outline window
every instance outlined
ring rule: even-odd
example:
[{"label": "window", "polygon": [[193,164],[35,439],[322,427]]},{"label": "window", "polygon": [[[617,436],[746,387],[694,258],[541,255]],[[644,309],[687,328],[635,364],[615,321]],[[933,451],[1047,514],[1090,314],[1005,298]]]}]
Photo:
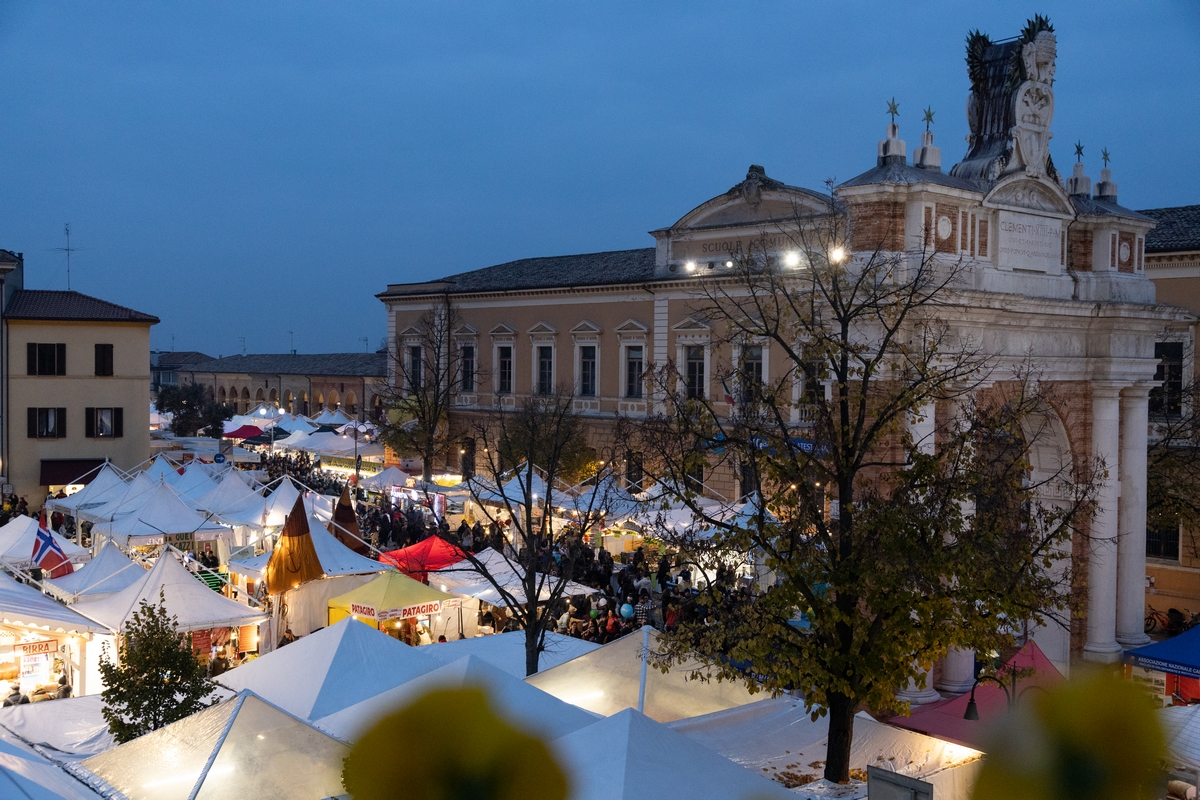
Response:
[{"label": "window", "polygon": [[1148,527],[1146,539],[1146,556],[1151,557],[1179,561],[1179,547],[1180,533],[1179,524],[1156,527]]},{"label": "window", "polygon": [[66,365],[65,344],[27,343],[27,375],[66,375]]},{"label": "window", "polygon": [[463,440],[460,456],[460,467],[462,478],[465,480],[474,477],[476,473],[475,461],[476,455],[476,443],[474,438],[467,438]]},{"label": "window", "polygon": [[1164,342],[1155,344],[1155,358],[1159,360],[1155,378],[1161,385],[1151,389],[1149,409],[1151,413],[1169,416],[1178,416],[1182,409],[1183,383],[1183,342]]},{"label": "window", "polygon": [[472,345],[461,346],[460,353],[460,391],[466,393],[471,393],[475,391],[475,347]]},{"label": "window", "polygon": [[35,408],[31,407],[27,409],[28,419],[28,438],[66,438],[66,408]]},{"label": "window", "polygon": [[408,352],[406,373],[407,371],[408,384],[410,391],[416,392],[421,390],[423,385],[423,367],[422,348],[419,346],[411,346],[407,348]]},{"label": "window", "polygon": [[763,375],[763,349],[761,345],[753,345],[742,348],[739,367],[742,397],[743,402],[753,402],[759,399],[762,393]]},{"label": "window", "polygon": [[740,464],[739,469],[739,496],[743,499],[752,493],[757,492],[759,489],[754,466],[750,461],[745,461]]},{"label": "window", "polygon": [[90,408],[85,408],[85,438],[119,438],[123,436],[123,408]]},{"label": "window", "polygon": [[595,345],[579,346],[579,384],[578,395],[586,397],[594,397],[597,393],[597,362]]},{"label": "window", "polygon": [[814,361],[807,361],[802,369],[803,375],[803,402],[809,405],[817,405],[825,399],[824,388],[819,379],[821,372],[821,365]]},{"label": "window", "polygon": [[553,369],[553,360],[554,348],[550,346],[538,346],[536,350],[537,354],[537,380],[536,393],[540,395],[548,395],[552,393],[554,380]]},{"label": "window", "polygon": [[688,346],[686,350],[686,387],[688,399],[702,399],[706,396],[705,387],[705,350],[703,346]]},{"label": "window", "polygon": [[633,399],[639,399],[643,397],[643,383],[642,376],[644,372],[643,346],[628,346],[626,350],[625,366],[626,370],[626,378],[625,397]]},{"label": "window", "polygon": [[638,492],[642,491],[644,478],[643,459],[641,452],[627,451],[625,457],[625,476],[628,488],[633,491]]},{"label": "window", "polygon": [[511,394],[513,390],[513,348],[509,346],[498,346],[497,351],[497,394]]},{"label": "window", "polygon": [[95,344],[95,370],[94,374],[97,376],[113,376],[114,372],[113,357],[114,349],[112,344],[98,344]]}]

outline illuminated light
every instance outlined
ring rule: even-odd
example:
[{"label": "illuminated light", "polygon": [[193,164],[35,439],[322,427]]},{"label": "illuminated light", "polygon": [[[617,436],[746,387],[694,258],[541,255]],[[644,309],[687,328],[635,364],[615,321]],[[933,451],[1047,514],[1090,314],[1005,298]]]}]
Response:
[{"label": "illuminated light", "polygon": [[262,734],[258,734],[257,737],[258,740],[264,740],[265,738],[266,737]]},{"label": "illuminated light", "polygon": [[798,488],[799,487],[795,484],[793,484],[789,487],[793,490],[797,490]]},{"label": "illuminated light", "polygon": [[800,254],[794,251],[788,251],[784,257],[785,266],[794,268],[800,266]]},{"label": "illuminated light", "polygon": [[730,259],[730,261],[726,261],[724,265],[727,268],[731,268],[735,265],[734,264]]},{"label": "illuminated light", "polygon": [[447,590],[447,586],[444,584],[442,584],[440,588],[442,590],[440,591],[446,592]]},{"label": "illuminated light", "polygon": [[844,260],[846,255],[844,248],[839,246],[834,248],[829,254],[831,262],[835,263],[839,263]]},{"label": "illuminated light", "polygon": [[685,269],[690,272],[694,271],[696,268],[696,262],[688,260],[685,264]]}]

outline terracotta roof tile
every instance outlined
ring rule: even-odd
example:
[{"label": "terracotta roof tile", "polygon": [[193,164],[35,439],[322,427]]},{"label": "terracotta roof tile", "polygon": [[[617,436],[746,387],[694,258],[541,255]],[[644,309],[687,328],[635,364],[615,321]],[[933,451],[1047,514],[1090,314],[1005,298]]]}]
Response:
[{"label": "terracotta roof tile", "polygon": [[7,319],[96,321],[105,322],[136,322],[156,324],[160,321],[157,317],[74,291],[20,289],[14,292],[4,313]]}]

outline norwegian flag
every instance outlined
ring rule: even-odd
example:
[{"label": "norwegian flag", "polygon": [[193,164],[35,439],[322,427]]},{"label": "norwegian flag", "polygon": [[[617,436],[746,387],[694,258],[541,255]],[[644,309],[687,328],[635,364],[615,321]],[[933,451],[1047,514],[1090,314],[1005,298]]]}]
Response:
[{"label": "norwegian flag", "polygon": [[73,573],[73,567],[63,551],[50,532],[43,527],[39,527],[36,538],[32,556],[33,562],[44,571],[48,572],[48,577],[52,579],[61,577]]}]

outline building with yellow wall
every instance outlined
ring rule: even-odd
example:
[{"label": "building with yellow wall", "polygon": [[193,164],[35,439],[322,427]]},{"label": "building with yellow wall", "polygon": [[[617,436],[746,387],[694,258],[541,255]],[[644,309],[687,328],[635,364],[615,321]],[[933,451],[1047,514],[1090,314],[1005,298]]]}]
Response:
[{"label": "building with yellow wall", "polygon": [[36,510],[48,492],[55,491],[107,460],[124,469],[131,469],[150,456],[149,417],[150,391],[150,328],[159,318],[73,291],[15,289],[4,310],[5,377],[0,461],[6,482]]}]

